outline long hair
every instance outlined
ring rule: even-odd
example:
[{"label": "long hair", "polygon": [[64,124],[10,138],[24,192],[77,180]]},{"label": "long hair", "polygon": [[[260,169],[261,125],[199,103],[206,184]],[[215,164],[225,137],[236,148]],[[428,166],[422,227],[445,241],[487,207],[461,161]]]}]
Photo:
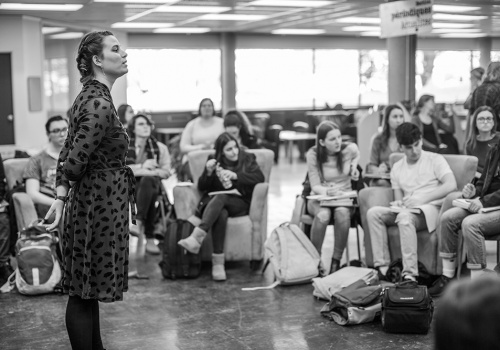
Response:
[{"label": "long hair", "polygon": [[425,104],[426,103],[430,100],[434,100],[434,96],[432,95],[425,94],[421,96],[418,101],[417,106],[416,106],[413,114],[417,116],[419,115],[421,110]]},{"label": "long hair", "polygon": [[243,160],[242,151],[238,143],[238,142],[233,136],[226,132],[224,132],[216,139],[214,147],[215,149],[215,157],[216,161],[222,164],[227,164],[224,154],[223,150],[227,143],[234,140],[239,151],[238,158],[238,162],[237,167],[239,168],[242,164]]},{"label": "long hair", "polygon": [[113,35],[113,33],[109,31],[94,31],[86,34],[81,40],[79,46],[76,60],[77,64],[77,68],[79,71],[81,76],[80,81],[84,85],[95,77],[94,69],[92,63],[92,59],[94,55],[102,58],[103,43],[104,37]]},{"label": "long hair", "polygon": [[487,106],[481,106],[476,109],[471,119],[471,130],[465,143],[466,147],[472,150],[476,148],[477,142],[477,136],[479,133],[477,126],[477,120],[478,114],[484,111],[487,111],[491,113],[493,118],[493,126],[491,132],[492,136],[496,133],[497,127],[497,119],[498,117],[495,111],[491,107]]},{"label": "long hair", "polygon": [[[327,160],[328,155],[326,147],[320,144],[320,140],[324,141],[328,133],[333,130],[340,130],[339,126],[335,123],[331,121],[324,121],[319,124],[317,129],[316,142],[316,150],[318,169],[320,173],[322,178],[324,178],[323,173],[323,165]],[[342,150],[334,155],[336,159],[337,163],[337,168],[341,174],[343,170],[343,159]]]},{"label": "long hair", "polygon": [[392,105],[388,105],[384,110],[384,114],[382,124],[383,126],[381,134],[380,132],[380,137],[382,141],[382,148],[385,149],[388,147],[388,144],[390,136],[389,116],[394,109],[398,109],[402,111],[404,113],[400,106],[394,104]]},{"label": "long hair", "polygon": [[242,112],[235,110],[229,110],[224,117],[224,128],[231,126],[235,126],[235,127],[239,128],[239,134],[241,138],[242,142],[245,146],[248,146],[249,140],[253,133],[250,128],[251,128],[250,124],[247,117]]},{"label": "long hair", "polygon": [[490,62],[487,68],[486,72],[485,81],[494,81],[499,82],[500,80],[500,62],[496,61],[492,62]]},{"label": "long hair", "polygon": [[209,101],[211,103],[213,111],[212,114],[212,116],[215,116],[215,109],[213,101],[209,98],[206,98],[202,99],[199,105],[198,112],[198,116],[201,116],[201,112],[202,104],[207,101]]},{"label": "long hair", "polygon": [[127,104],[123,104],[121,105],[120,105],[117,111],[118,116],[121,123],[124,125],[127,123],[125,116],[126,112],[129,106],[130,108],[131,106]]}]

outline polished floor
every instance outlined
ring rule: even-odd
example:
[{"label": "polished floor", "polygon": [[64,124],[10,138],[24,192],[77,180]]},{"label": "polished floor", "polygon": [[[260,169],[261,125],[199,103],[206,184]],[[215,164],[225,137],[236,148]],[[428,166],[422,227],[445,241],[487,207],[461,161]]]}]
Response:
[{"label": "polished floor", "polygon": [[[140,274],[150,276],[147,280],[131,279],[124,301],[110,304],[100,304],[102,337],[107,350],[168,349],[197,350],[208,349],[227,350],[250,349],[268,349],[283,350],[306,349],[374,350],[381,349],[432,349],[432,332],[426,335],[397,335],[384,333],[381,328],[380,321],[359,326],[341,327],[319,315],[319,311],[325,303],[312,297],[312,285],[280,287],[271,290],[241,291],[242,287],[264,286],[273,283],[269,268],[265,275],[250,270],[248,262],[232,263],[226,266],[228,281],[220,283],[212,282],[210,274],[210,266],[204,266],[201,276],[195,280],[163,280],[158,265],[159,257],[142,254],[136,239],[131,238],[131,264]],[[64,317],[67,296],[49,295],[29,297],[13,292],[0,295],[0,350],[71,349],[65,330]],[[296,194],[300,192],[306,169],[305,164],[297,160],[290,164],[284,158],[273,168],[269,201],[269,232],[280,223],[290,220]],[[324,259],[329,259],[328,253],[332,247],[332,233],[328,232],[324,247]],[[355,234],[350,237],[351,259],[356,258]]]}]

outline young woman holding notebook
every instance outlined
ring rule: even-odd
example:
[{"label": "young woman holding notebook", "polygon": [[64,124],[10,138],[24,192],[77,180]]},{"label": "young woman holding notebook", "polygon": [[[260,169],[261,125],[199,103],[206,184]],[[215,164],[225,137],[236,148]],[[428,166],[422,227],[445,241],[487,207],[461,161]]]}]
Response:
[{"label": "young woman holding notebook", "polygon": [[[348,191],[352,190],[351,181],[359,178],[357,167],[360,155],[357,145],[352,142],[346,145],[342,144],[341,133],[339,127],[331,121],[324,121],[317,128],[316,145],[309,150],[306,157],[307,162],[309,179],[313,195],[316,194],[333,196]],[[314,216],[311,231],[311,241],[320,254],[325,235],[326,229],[333,215],[334,219],[334,249],[331,264],[330,273],[334,272],[340,268],[340,261],[347,242],[350,225],[350,219],[354,208],[345,206],[329,207],[321,206],[320,200],[309,200],[307,206],[308,212]]]}]

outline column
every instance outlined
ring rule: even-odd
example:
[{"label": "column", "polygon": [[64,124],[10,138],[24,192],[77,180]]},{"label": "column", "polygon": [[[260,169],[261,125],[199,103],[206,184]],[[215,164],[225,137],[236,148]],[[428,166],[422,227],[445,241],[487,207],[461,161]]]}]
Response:
[{"label": "column", "polygon": [[235,33],[222,33],[221,36],[221,76],[222,86],[222,116],[230,109],[236,108],[236,85],[235,62],[236,37]]},{"label": "column", "polygon": [[417,39],[417,35],[410,35],[408,36],[389,38],[387,40],[387,46],[389,66],[388,78],[389,104],[390,104],[404,100],[415,100],[415,58]]},{"label": "column", "polygon": [[479,44],[480,56],[480,66],[485,69],[487,68],[491,60],[492,41],[492,37],[483,37],[478,39]]}]

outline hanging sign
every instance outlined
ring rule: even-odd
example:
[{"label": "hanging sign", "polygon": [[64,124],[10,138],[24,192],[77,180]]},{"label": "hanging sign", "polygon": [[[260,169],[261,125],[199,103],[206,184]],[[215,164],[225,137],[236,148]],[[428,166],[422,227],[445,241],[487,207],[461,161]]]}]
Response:
[{"label": "hanging sign", "polygon": [[432,30],[432,10],[433,0],[408,0],[404,1],[397,1],[385,3],[379,5],[379,10],[381,22],[381,38],[385,38],[409,35],[413,34],[428,33]]}]

